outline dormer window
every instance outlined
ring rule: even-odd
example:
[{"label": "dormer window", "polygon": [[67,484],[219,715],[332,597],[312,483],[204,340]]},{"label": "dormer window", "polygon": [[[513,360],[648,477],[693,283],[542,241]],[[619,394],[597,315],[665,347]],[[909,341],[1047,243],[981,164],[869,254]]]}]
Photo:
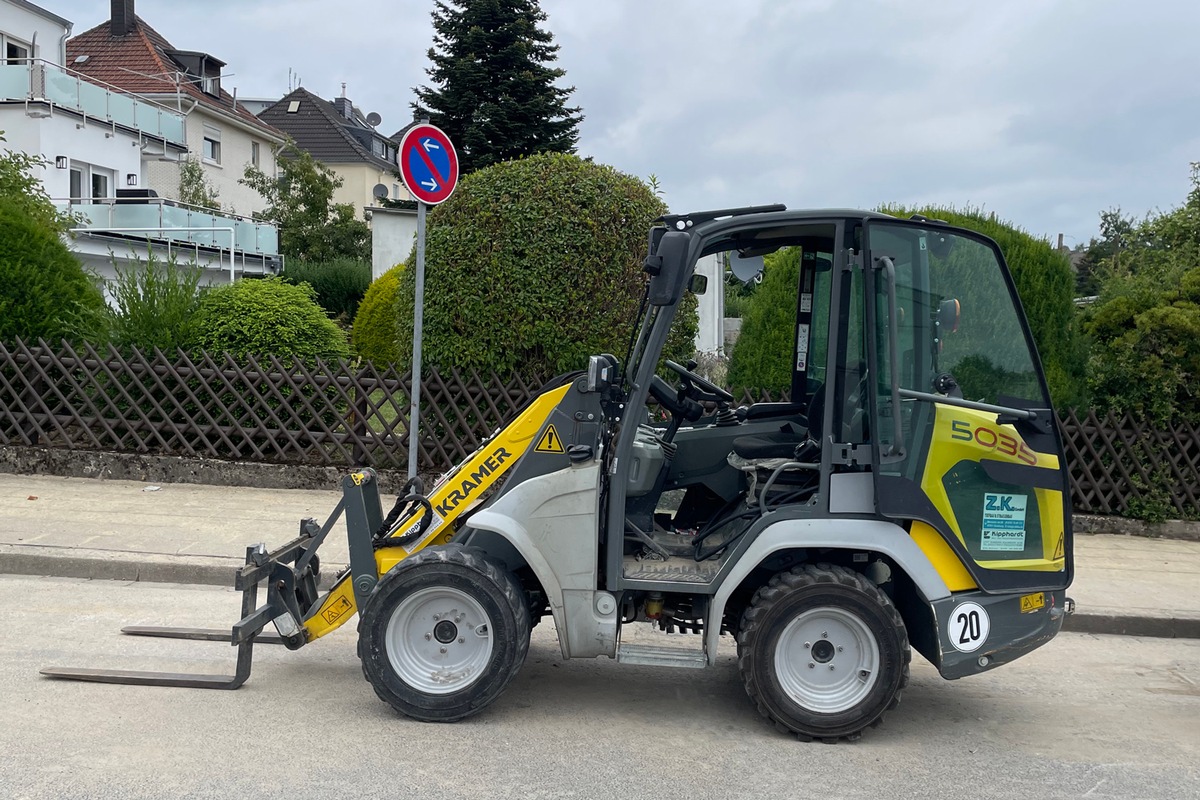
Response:
[{"label": "dormer window", "polygon": [[219,75],[215,76],[211,75],[206,75],[201,80],[201,89],[207,94],[214,96],[220,96],[220,80]]}]

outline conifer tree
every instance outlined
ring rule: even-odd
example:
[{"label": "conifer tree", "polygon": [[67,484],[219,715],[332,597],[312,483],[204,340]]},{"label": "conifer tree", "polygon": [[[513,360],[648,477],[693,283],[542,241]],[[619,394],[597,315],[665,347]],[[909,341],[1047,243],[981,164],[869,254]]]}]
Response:
[{"label": "conifer tree", "polygon": [[427,69],[433,87],[415,87],[418,100],[412,106],[418,117],[425,117],[446,132],[458,150],[461,171],[467,173],[498,162],[542,152],[574,153],[579,136],[580,108],[566,106],[574,87],[562,88],[555,83],[566,71],[551,66],[559,49],[550,33],[538,27],[547,17],[534,0],[434,0],[434,45],[427,53],[433,65]]}]

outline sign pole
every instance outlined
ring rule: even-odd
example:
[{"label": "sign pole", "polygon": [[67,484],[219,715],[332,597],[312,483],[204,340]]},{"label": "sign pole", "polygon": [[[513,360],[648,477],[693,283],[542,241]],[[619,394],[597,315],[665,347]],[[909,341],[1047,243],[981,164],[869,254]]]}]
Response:
[{"label": "sign pole", "polygon": [[414,330],[411,387],[411,401],[409,421],[409,442],[408,475],[410,479],[417,476],[419,415],[422,359],[423,306],[425,267],[425,253],[426,203],[417,201],[417,236],[415,262]]},{"label": "sign pole", "polygon": [[408,473],[410,479],[416,477],[418,468],[422,356],[423,310],[425,267],[426,217],[428,206],[440,204],[450,197],[456,187],[459,175],[458,157],[453,144],[445,133],[424,119],[410,127],[401,140],[398,150],[398,162],[402,179],[417,204],[417,236],[415,260],[414,328],[411,385],[411,402],[409,420],[409,444]]}]

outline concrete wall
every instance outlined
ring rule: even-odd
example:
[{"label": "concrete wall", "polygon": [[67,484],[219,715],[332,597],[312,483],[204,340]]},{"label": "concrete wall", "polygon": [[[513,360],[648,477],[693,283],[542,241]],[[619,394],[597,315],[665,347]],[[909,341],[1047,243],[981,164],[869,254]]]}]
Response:
[{"label": "concrete wall", "polygon": [[[65,35],[71,29],[26,8],[11,3],[6,0],[0,0],[0,32],[24,43],[34,45],[31,57],[44,59],[55,64],[62,65],[65,59]],[[36,32],[36,44],[33,43]]]},{"label": "concrete wall", "polygon": [[698,297],[699,328],[696,339],[696,348],[698,353],[723,354],[725,346],[723,328],[724,306],[724,268],[721,253],[703,257],[698,261],[695,273],[707,277],[708,284],[706,293]]},{"label": "concrete wall", "polygon": [[372,280],[378,279],[382,274],[397,264],[406,260],[414,247],[417,228],[417,214],[416,210],[369,208],[372,230]]}]

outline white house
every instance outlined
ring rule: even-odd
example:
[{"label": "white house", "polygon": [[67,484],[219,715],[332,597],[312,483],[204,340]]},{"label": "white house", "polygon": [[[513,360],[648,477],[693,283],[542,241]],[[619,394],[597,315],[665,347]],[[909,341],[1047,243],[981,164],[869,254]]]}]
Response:
[{"label": "white house", "polygon": [[87,266],[106,278],[114,277],[114,264],[145,256],[151,246],[160,254],[178,253],[184,262],[193,261],[205,269],[205,283],[220,283],[244,273],[261,274],[279,270],[277,235],[274,227],[224,213],[186,207],[169,200],[170,193],[158,192],[149,176],[159,164],[177,168],[190,149],[185,115],[177,108],[161,104],[62,65],[73,23],[26,0],[0,0],[0,40],[7,55],[0,64],[0,126],[8,149],[39,155],[46,164],[39,177],[51,198],[78,216],[71,245]]}]

